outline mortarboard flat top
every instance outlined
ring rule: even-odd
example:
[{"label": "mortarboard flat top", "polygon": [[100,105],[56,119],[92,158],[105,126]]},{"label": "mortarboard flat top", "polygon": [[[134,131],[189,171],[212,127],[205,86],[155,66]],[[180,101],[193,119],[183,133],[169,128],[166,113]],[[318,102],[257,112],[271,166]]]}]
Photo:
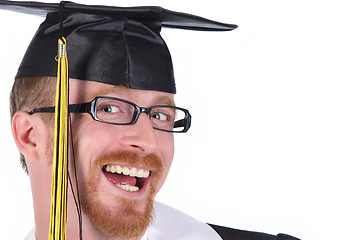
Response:
[{"label": "mortarboard flat top", "polygon": [[124,85],[135,89],[154,90],[175,93],[175,83],[171,57],[165,42],[160,35],[161,27],[167,27],[185,29],[209,31],[224,31],[236,29],[236,25],[217,22],[193,15],[172,11],[159,7],[118,7],[91,5],[84,5],[70,2],[52,3],[8,1],[0,0],[0,9],[42,16],[46,16],[46,20],[41,24],[26,52],[16,77],[31,76],[56,76],[57,65],[53,59],[57,54],[57,40],[60,30],[59,12],[61,7],[62,15],[62,31],[68,42],[69,74],[71,78],[101,82],[116,85]]}]

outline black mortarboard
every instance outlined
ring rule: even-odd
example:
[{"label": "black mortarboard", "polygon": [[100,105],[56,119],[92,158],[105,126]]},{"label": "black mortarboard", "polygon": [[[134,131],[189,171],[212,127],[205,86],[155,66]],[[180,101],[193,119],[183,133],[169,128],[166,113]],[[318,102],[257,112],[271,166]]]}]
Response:
[{"label": "black mortarboard", "polygon": [[[134,89],[155,90],[172,93],[176,93],[171,57],[165,42],[160,35],[161,27],[167,27],[185,29],[211,31],[222,31],[236,29],[236,25],[220,23],[193,15],[171,11],[158,7],[116,7],[83,5],[70,2],[63,2],[62,5],[55,3],[25,2],[0,0],[0,9],[4,9],[24,13],[46,16],[46,20],[40,26],[29,46],[20,66],[16,77],[29,76],[56,76],[57,65],[54,59],[57,54],[57,40],[59,36],[60,23],[62,26],[62,33],[68,42],[67,51],[69,62],[69,77],[71,78],[101,82],[116,85],[123,85]],[[61,21],[58,14],[61,8],[62,12]]]}]

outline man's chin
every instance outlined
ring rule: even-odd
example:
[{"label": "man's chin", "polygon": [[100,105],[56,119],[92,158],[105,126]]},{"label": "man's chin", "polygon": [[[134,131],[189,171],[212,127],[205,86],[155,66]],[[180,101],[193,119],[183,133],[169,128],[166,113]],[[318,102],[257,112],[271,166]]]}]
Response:
[{"label": "man's chin", "polygon": [[[153,210],[153,206],[156,189],[163,171],[160,159],[156,155],[151,155],[141,158],[133,154],[125,153],[106,155],[99,158],[94,166],[91,170],[91,177],[86,185],[80,193],[81,206],[84,214],[88,217],[94,227],[104,234],[121,239],[139,239],[145,232],[152,220]],[[142,166],[147,169],[151,169],[151,175],[148,182],[143,184],[139,184],[140,190],[136,192],[127,191],[117,186],[105,176],[103,171],[104,167],[107,163],[118,164],[125,164],[131,166]]]},{"label": "man's chin", "polygon": [[103,233],[103,234],[121,239],[129,239],[140,238],[145,232],[152,220],[153,216],[153,200],[150,196],[147,198],[145,203],[137,200],[117,199],[115,204],[101,202],[100,200],[91,194],[87,194],[87,196],[82,198],[82,209],[94,226]]}]

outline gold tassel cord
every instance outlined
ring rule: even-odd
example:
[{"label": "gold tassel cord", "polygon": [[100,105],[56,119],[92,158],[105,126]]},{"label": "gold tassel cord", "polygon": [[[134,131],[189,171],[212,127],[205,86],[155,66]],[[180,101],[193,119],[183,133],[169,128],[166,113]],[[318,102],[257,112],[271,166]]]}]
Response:
[{"label": "gold tassel cord", "polygon": [[66,51],[66,39],[62,36],[58,41],[59,50],[58,55],[58,63],[57,84],[55,110],[55,120],[54,143],[53,164],[53,168],[51,190],[51,205],[50,214],[49,231],[48,240],[66,240],[66,222],[67,200],[67,181],[68,159],[68,94],[69,89],[68,70],[68,63]]}]

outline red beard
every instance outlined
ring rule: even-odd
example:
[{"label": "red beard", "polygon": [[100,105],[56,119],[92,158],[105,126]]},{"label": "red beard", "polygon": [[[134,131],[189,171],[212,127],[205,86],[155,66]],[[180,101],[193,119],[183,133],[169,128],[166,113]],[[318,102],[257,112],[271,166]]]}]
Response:
[{"label": "red beard", "polygon": [[[162,174],[163,169],[160,159],[157,155],[152,154],[144,157],[140,157],[136,154],[127,152],[120,152],[99,157],[90,170],[90,178],[81,194],[81,204],[83,211],[89,218],[94,225],[104,234],[122,239],[130,239],[142,237],[152,220],[154,199],[156,186]],[[139,205],[144,205],[144,201],[140,201],[125,199],[121,197],[114,198],[112,202],[113,206],[111,208],[99,199],[99,192],[98,179],[101,173],[102,174],[101,170],[103,166],[110,163],[123,164],[134,166],[143,166],[152,170],[151,175],[151,180],[146,198],[145,208]]]}]

